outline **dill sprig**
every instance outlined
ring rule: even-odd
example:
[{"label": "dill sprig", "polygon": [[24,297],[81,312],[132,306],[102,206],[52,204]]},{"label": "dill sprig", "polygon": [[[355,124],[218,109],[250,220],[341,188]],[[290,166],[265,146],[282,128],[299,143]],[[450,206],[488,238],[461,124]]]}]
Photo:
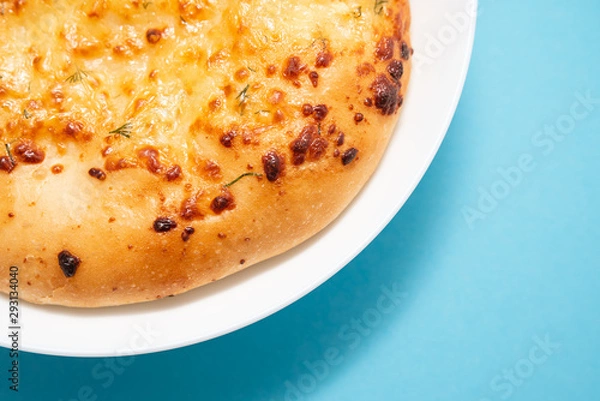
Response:
[{"label": "dill sprig", "polygon": [[239,108],[240,106],[240,112],[243,114],[247,99],[249,98],[248,92],[249,88],[249,85],[246,85],[244,89],[237,95],[235,99],[239,100],[238,105]]},{"label": "dill sprig", "polygon": [[16,163],[13,156],[11,151],[10,144],[5,144],[5,148],[8,156],[10,160],[13,165],[16,165]]},{"label": "dill sprig", "polygon": [[378,16],[382,12],[386,3],[388,3],[388,0],[376,0],[375,3],[374,7],[374,11]]},{"label": "dill sprig", "polygon": [[362,15],[362,6],[359,6],[353,13],[354,18],[360,18]]},{"label": "dill sprig", "polygon": [[84,81],[84,79],[88,76],[88,72],[87,72],[76,67],[76,72],[67,78],[65,81],[69,83],[73,84]]},{"label": "dill sprig", "polygon": [[150,1],[144,1],[142,4],[143,8],[146,9],[153,3]]},{"label": "dill sprig", "polygon": [[26,110],[28,109],[23,109],[23,116],[25,119],[29,119],[31,116],[31,114]]},{"label": "dill sprig", "polygon": [[252,172],[248,172],[241,175],[231,182],[223,186],[226,188],[227,188],[233,185],[243,178],[249,176],[263,177],[262,176],[262,174]]},{"label": "dill sprig", "polygon": [[129,121],[121,126],[109,132],[109,134],[116,134],[129,138],[131,137],[132,124]]},{"label": "dill sprig", "polygon": [[249,85],[245,85],[247,86],[236,96],[236,99],[239,99],[239,104],[237,105],[241,106],[247,100],[248,96]]}]

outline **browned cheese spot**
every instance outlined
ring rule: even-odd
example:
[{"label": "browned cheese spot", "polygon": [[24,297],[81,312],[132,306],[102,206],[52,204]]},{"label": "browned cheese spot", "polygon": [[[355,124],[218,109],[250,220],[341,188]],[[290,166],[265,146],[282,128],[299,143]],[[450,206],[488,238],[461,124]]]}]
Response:
[{"label": "browned cheese spot", "polygon": [[210,207],[213,212],[218,215],[222,213],[223,211],[227,210],[231,210],[235,208],[235,202],[232,194],[226,189],[224,189],[219,196],[215,197],[212,201]]},{"label": "browned cheese spot", "polygon": [[150,147],[144,147],[138,151],[138,156],[141,160],[145,162],[146,167],[151,173],[156,174],[161,173],[163,169],[161,164],[159,160],[159,155],[158,151],[154,148]]},{"label": "browned cheese spot", "polygon": [[21,162],[31,164],[38,164],[43,162],[45,158],[45,153],[32,142],[33,141],[26,140],[19,143],[15,148],[13,153]]},{"label": "browned cheese spot", "polygon": [[307,67],[304,65],[302,65],[300,58],[296,56],[292,56],[286,60],[283,72],[283,76],[287,79],[292,81],[296,81],[300,75],[300,73]]},{"label": "browned cheese spot", "polygon": [[314,89],[318,87],[319,78],[319,74],[315,71],[313,71],[309,73],[309,77],[312,85],[313,85]]},{"label": "browned cheese spot", "polygon": [[99,180],[102,181],[106,180],[107,177],[105,172],[98,168],[91,168],[88,172],[88,173],[90,176]]},{"label": "browned cheese spot", "polygon": [[304,163],[308,150],[313,139],[318,133],[317,127],[313,125],[308,126],[304,127],[299,135],[295,140],[291,142],[289,146],[292,153],[292,163],[295,165],[300,165]]},{"label": "browned cheese spot", "polygon": [[323,121],[326,117],[327,116],[329,111],[327,106],[323,104],[320,104],[313,107],[313,111],[314,117],[316,121]]},{"label": "browned cheese spot", "polygon": [[326,50],[319,53],[316,58],[315,66],[318,68],[329,67],[333,59],[333,55],[327,50]]},{"label": "browned cheese spot", "polygon": [[268,181],[273,182],[277,180],[281,175],[283,171],[284,165],[283,157],[279,156],[273,149],[265,154],[262,158],[263,166],[264,171]]},{"label": "browned cheese spot", "polygon": [[182,174],[182,170],[180,166],[176,164],[167,169],[165,176],[168,182],[174,181],[180,178]]},{"label": "browned cheese spot", "polygon": [[63,249],[58,255],[58,262],[61,269],[66,278],[70,278],[74,276],[81,262],[81,260],[77,257],[68,251]]},{"label": "browned cheese spot", "polygon": [[222,135],[220,139],[220,143],[225,147],[227,148],[231,148],[233,143],[233,139],[235,138],[236,134],[234,131],[228,131]]},{"label": "browned cheese spot", "polygon": [[303,104],[302,108],[302,112],[304,116],[309,116],[313,114],[313,108],[310,104],[306,103],[308,104]]},{"label": "browned cheese spot", "polygon": [[387,65],[387,70],[390,75],[395,81],[399,81],[401,79],[404,70],[402,61],[398,60],[392,60],[388,66]]},{"label": "browned cheese spot", "polygon": [[180,216],[185,220],[192,221],[190,220],[200,219],[204,217],[204,215],[201,211],[198,205],[196,197],[192,197],[184,200],[181,205],[180,210]]},{"label": "browned cheese spot", "polygon": [[394,45],[395,43],[392,37],[386,36],[381,38],[377,44],[376,48],[375,55],[378,59],[383,61],[388,60],[392,58],[394,54]]},{"label": "browned cheese spot", "polygon": [[176,228],[177,227],[177,223],[172,219],[167,217],[159,217],[154,221],[153,226],[154,231],[158,233],[165,233],[170,231]]},{"label": "browned cheese spot", "polygon": [[155,44],[159,42],[161,40],[163,31],[159,30],[160,29],[150,28],[152,29],[148,29],[146,33],[146,37],[147,41],[151,44]]},{"label": "browned cheese spot", "polygon": [[399,85],[393,83],[384,75],[379,75],[371,85],[371,89],[375,100],[375,106],[380,110],[383,115],[389,115],[394,114],[399,107],[399,105],[401,98],[399,91]]},{"label": "browned cheese spot", "polygon": [[358,150],[354,148],[350,148],[343,153],[341,158],[343,166],[344,165],[345,166],[351,163],[356,157],[358,153]]},{"label": "browned cheese spot", "polygon": [[192,227],[186,227],[182,233],[181,236],[182,240],[185,242],[189,241],[191,235],[195,233],[195,229]]},{"label": "browned cheese spot", "polygon": [[15,167],[15,163],[7,156],[0,156],[0,171],[5,171],[8,173],[12,172]]}]

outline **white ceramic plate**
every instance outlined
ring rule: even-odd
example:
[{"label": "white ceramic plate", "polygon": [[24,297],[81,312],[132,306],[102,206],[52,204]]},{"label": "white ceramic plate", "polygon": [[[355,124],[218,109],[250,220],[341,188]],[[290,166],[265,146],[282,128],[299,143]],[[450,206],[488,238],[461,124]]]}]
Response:
[{"label": "white ceramic plate", "polygon": [[[386,225],[409,197],[431,162],[449,126],[459,99],[467,72],[474,37],[476,0],[412,0],[412,37],[415,54],[413,61],[415,67],[399,125],[379,168],[366,187],[340,218],[321,233],[304,244],[279,257],[274,258],[220,281],[177,297],[132,306],[87,310],[36,306],[21,302],[21,349],[39,353],[72,356],[106,356],[138,354],[170,349],[200,342],[234,331],[272,314],[300,298],[324,282],[356,256]],[[0,310],[8,311],[8,299],[4,295],[0,299]],[[0,346],[9,347],[7,335],[1,335]]]}]

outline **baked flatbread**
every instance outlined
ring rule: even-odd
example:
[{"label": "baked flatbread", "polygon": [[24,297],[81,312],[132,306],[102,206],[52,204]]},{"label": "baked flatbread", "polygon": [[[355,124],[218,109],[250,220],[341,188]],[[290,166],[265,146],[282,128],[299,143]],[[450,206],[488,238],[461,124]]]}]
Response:
[{"label": "baked flatbread", "polygon": [[34,303],[94,307],[147,301],[178,294],[221,278],[294,247],[324,228],[349,204],[376,168],[397,120],[410,73],[409,8],[407,0],[293,0],[282,2],[267,0],[224,0],[134,1],[107,0],[0,0],[0,272],[1,291],[9,292],[10,266],[19,267],[20,297]]}]

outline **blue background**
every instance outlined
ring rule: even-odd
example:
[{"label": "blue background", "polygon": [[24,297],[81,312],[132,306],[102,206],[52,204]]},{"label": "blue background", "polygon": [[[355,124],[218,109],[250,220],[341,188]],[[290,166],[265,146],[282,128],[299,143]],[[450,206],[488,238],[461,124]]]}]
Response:
[{"label": "blue background", "polygon": [[[111,377],[95,378],[91,371],[99,364],[111,363],[110,359],[76,359],[25,354],[21,362],[21,391],[15,396],[2,378],[0,400],[235,400],[268,401],[295,400],[595,400],[600,399],[600,102],[576,110],[589,112],[573,124],[567,116],[580,93],[600,100],[600,3],[596,0],[501,0],[481,0],[482,13],[479,19],[472,64],[462,99],[444,144],[418,188],[393,221],[372,244],[334,278],[292,306],[256,324],[219,339],[173,351],[136,357]],[[376,312],[384,285],[403,294],[394,304],[382,300],[383,312]],[[567,134],[551,140],[542,130],[560,124]],[[514,173],[521,157],[530,158],[527,171]],[[509,184],[497,170],[514,171]]]}]

